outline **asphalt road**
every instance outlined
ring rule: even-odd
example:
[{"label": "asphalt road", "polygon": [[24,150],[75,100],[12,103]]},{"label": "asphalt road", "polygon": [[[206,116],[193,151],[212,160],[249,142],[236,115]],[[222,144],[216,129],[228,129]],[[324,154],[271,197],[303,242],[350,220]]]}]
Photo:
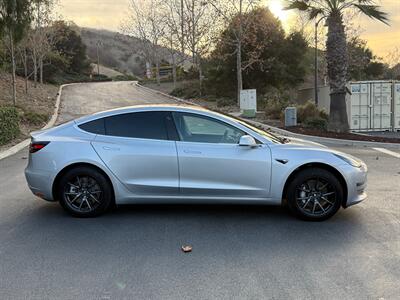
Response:
[{"label": "asphalt road", "polygon": [[[27,188],[23,174],[27,153],[26,149],[0,162],[0,299],[261,299],[400,299],[400,159],[374,148],[338,148],[361,158],[369,165],[369,198],[363,203],[339,212],[334,218],[322,223],[309,223],[294,219],[279,207],[253,206],[137,206],[121,207],[101,217],[93,219],[79,219],[70,217],[55,203],[48,203],[33,196]],[[76,115],[93,112],[88,107],[103,109],[111,107],[139,103],[154,103],[167,100],[124,83],[109,83],[69,87],[64,91],[61,121]],[[193,253],[185,254],[179,250],[183,244],[193,245]]]}]

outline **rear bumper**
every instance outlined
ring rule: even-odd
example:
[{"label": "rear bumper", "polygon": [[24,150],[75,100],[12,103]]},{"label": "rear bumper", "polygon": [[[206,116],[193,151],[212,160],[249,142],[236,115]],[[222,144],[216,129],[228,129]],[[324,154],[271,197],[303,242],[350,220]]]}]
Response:
[{"label": "rear bumper", "polygon": [[25,175],[28,185],[33,194],[45,200],[50,201],[54,201],[52,193],[52,179],[50,174],[51,173],[43,170],[33,170],[28,167],[25,170]]}]

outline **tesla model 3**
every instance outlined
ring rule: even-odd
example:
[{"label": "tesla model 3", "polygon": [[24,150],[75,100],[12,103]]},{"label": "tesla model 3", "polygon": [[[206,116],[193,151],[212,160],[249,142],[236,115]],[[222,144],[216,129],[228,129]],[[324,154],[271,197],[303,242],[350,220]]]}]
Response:
[{"label": "tesla model 3", "polygon": [[97,113],[42,131],[32,133],[28,166],[25,173],[29,187],[35,195],[49,201],[58,201],[64,209],[74,216],[87,217],[96,216],[105,212],[113,205],[143,203],[224,203],[285,205],[296,216],[302,219],[320,221],[331,217],[342,207],[347,207],[366,199],[367,167],[362,161],[350,155],[327,148],[319,144],[297,139],[289,140],[257,128],[241,120],[198,107],[175,105],[153,105],[128,107]]}]

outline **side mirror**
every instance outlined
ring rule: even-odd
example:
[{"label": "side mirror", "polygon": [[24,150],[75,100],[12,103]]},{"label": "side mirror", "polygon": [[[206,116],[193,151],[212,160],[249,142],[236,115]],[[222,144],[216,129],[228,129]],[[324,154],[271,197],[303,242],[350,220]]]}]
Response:
[{"label": "side mirror", "polygon": [[242,135],[239,141],[239,146],[255,147],[259,146],[258,145],[253,137],[249,135]]}]

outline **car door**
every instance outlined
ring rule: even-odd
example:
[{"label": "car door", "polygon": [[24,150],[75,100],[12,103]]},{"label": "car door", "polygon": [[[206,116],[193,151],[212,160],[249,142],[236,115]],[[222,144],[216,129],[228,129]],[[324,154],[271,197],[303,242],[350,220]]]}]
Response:
[{"label": "car door", "polygon": [[130,191],[136,195],[153,196],[170,196],[179,194],[179,180],[177,154],[175,141],[169,139],[167,130],[166,119],[171,113],[158,111],[147,111],[121,114],[104,118],[105,135],[97,135],[93,143],[93,146],[100,157],[108,167],[116,176]]},{"label": "car door", "polygon": [[261,199],[268,198],[270,190],[271,162],[271,156],[269,147],[261,144],[257,147],[243,147],[238,144],[240,138],[245,132],[231,125],[216,119],[197,114],[180,112],[173,115],[179,137],[177,145],[180,179],[180,189],[181,195],[191,197],[196,196],[214,198],[221,198],[240,199],[244,198]]}]

